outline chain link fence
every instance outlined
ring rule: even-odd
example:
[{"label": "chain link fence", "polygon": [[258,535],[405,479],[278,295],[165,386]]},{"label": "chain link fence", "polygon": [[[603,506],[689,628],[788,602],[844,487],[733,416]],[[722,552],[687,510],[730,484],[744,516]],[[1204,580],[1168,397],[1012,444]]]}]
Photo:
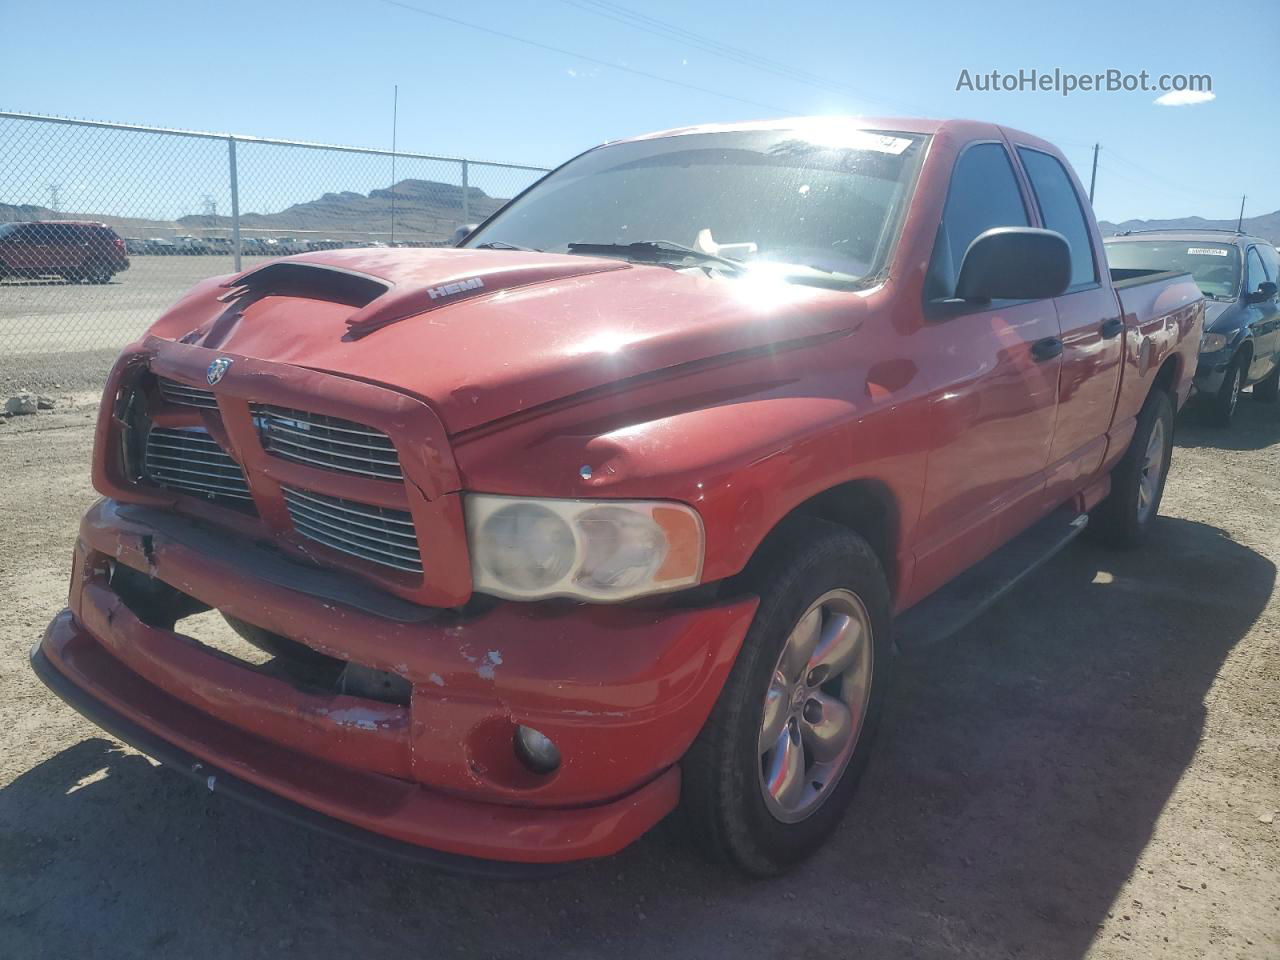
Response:
[{"label": "chain link fence", "polygon": [[21,382],[23,370],[89,354],[102,366],[197,280],[252,266],[267,258],[312,250],[377,246],[438,246],[450,244],[457,227],[482,220],[544,173],[544,168],[459,158],[97,122],[0,112],[0,366],[7,367],[3,381]]}]

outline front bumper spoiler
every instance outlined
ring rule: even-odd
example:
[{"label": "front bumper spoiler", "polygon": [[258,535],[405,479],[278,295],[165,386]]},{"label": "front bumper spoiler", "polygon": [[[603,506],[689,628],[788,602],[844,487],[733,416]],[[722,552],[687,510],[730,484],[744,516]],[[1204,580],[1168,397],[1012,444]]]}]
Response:
[{"label": "front bumper spoiler", "polygon": [[[39,680],[83,716],[122,741],[217,793],[231,795],[255,808],[377,852],[425,864],[455,874],[517,879],[564,867],[569,862],[609,855],[635,840],[676,806],[681,780],[675,766],[625,798],[606,804],[575,809],[525,808],[483,803],[437,794],[412,783],[342,767],[284,748],[196,711],[143,680],[109,655],[66,609],[55,618],[29,657]],[[461,841],[473,852],[464,855],[444,849]]]},{"label": "front bumper spoiler", "polygon": [[152,733],[92,696],[56,668],[38,644],[30,652],[31,667],[37,676],[49,689],[81,715],[113,737],[221,795],[230,796],[254,809],[381,855],[421,864],[453,875],[499,879],[530,879],[561,871],[565,865],[486,860],[454,854],[392,839],[323,814],[261,788],[200,760],[192,754]]}]

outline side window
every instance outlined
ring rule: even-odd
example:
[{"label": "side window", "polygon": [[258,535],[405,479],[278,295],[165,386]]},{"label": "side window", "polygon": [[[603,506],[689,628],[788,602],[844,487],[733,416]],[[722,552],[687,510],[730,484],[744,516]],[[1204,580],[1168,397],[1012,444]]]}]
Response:
[{"label": "side window", "polygon": [[1030,180],[1046,228],[1061,233],[1067,240],[1071,249],[1071,288],[1086,286],[1098,282],[1088,222],[1070,177],[1056,158],[1036,150],[1019,148],[1018,152]]},{"label": "side window", "polygon": [[1259,252],[1269,280],[1280,283],[1280,252],[1275,247],[1269,246],[1265,246],[1256,248]]},{"label": "side window", "polygon": [[1252,293],[1258,290],[1259,286],[1268,279],[1257,247],[1251,247],[1248,252],[1247,259],[1245,294]]},{"label": "side window", "polygon": [[953,298],[962,260],[971,242],[988,229],[1005,226],[1029,226],[1029,220],[1009,157],[1002,144],[982,143],[970,147],[961,154],[953,171],[925,285],[925,295],[928,300]]}]

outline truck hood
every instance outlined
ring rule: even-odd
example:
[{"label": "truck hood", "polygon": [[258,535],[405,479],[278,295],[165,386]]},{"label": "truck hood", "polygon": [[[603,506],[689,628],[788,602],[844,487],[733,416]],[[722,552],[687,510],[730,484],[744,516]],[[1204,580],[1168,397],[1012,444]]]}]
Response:
[{"label": "truck hood", "polygon": [[253,271],[203,282],[151,328],[154,335],[215,348],[230,355],[291,364],[399,388],[431,404],[452,434],[547,404],[640,377],[667,374],[740,352],[771,350],[840,334],[859,325],[866,309],[866,294],[801,286],[768,274],[734,277],[605,259],[518,251],[398,249],[333,251],[276,260],[273,275]]}]

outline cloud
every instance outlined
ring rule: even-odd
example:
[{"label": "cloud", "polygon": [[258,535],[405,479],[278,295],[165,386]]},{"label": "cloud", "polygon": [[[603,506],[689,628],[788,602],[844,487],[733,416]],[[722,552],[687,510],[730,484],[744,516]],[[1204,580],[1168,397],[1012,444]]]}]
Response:
[{"label": "cloud", "polygon": [[1208,102],[1216,99],[1216,95],[1208,91],[1199,91],[1185,90],[1183,91],[1171,91],[1155,99],[1153,103],[1164,106],[1185,106]]}]

